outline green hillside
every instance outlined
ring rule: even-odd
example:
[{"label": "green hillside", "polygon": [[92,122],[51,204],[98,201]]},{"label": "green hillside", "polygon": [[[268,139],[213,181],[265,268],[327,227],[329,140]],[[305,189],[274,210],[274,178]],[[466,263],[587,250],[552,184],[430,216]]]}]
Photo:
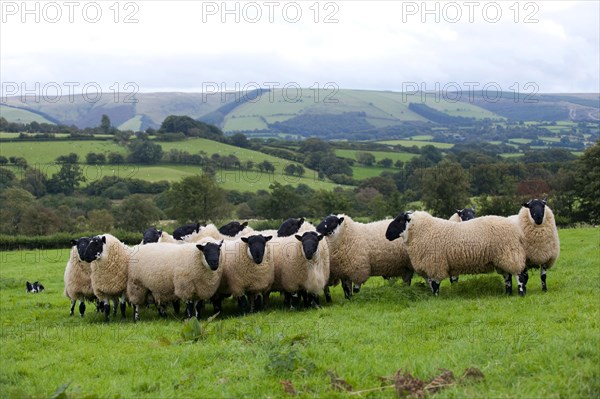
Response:
[{"label": "green hillside", "polygon": [[0,105],[0,116],[11,122],[24,123],[38,122],[39,123],[48,123],[53,124],[53,122],[47,119],[41,115],[33,112],[18,108],[16,108]]},{"label": "green hillside", "polygon": [[[315,171],[307,169],[303,177],[288,176],[283,173],[283,169],[290,161],[270,155],[209,140],[197,138],[184,141],[167,143],[160,143],[165,152],[175,149],[188,152],[192,154],[202,151],[209,155],[218,154],[223,156],[234,155],[242,162],[252,161],[256,164],[266,160],[272,163],[275,168],[274,174],[262,173],[256,170],[245,171],[235,170],[217,170],[217,180],[227,189],[246,191],[269,190],[269,185],[275,182],[296,186],[300,184],[306,184],[315,189],[320,188],[329,190],[337,185],[330,182],[319,180]],[[23,141],[2,143],[0,147],[0,155],[8,158],[12,156],[25,158],[29,165],[40,168],[50,174],[55,173],[57,169],[52,166],[57,157],[71,153],[77,153],[81,161],[85,160],[86,154],[90,152],[105,153],[116,152],[125,155],[126,149],[112,141]],[[171,182],[178,181],[183,177],[201,173],[200,165],[137,165],[125,164],[123,165],[84,165],[84,173],[89,182],[105,176],[111,176],[116,175],[125,178],[137,178],[150,181],[166,180]]]}]

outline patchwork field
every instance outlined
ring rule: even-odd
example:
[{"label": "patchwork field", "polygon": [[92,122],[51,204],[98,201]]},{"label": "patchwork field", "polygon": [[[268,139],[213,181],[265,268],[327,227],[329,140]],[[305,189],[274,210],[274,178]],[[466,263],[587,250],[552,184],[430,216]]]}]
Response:
[{"label": "patchwork field", "polygon": [[[271,310],[244,316],[239,314],[230,299],[215,320],[207,322],[211,307],[204,312],[199,330],[172,313],[165,319],[159,318],[154,307],[141,312],[141,323],[133,324],[131,307],[127,309],[127,320],[117,317],[107,325],[90,303],[84,318],[68,316],[69,304],[63,293],[63,273],[69,250],[0,251],[0,343],[0,397],[67,397],[74,398],[117,397],[155,398],[172,397],[285,397],[294,393],[301,397],[380,397],[396,398],[393,377],[397,370],[428,382],[446,369],[455,375],[433,398],[546,398],[550,397],[595,398],[600,397],[600,338],[599,332],[600,230],[591,228],[560,230],[561,256],[555,267],[548,272],[548,293],[541,292],[538,274],[532,272],[526,297],[505,297],[501,275],[463,276],[455,287],[444,281],[439,298],[433,297],[420,278],[414,278],[411,288],[373,277],[350,302],[344,299],[340,287],[333,288],[333,302],[318,310],[287,311],[275,294]],[[39,294],[25,294],[24,281],[40,280],[47,289]]]}]

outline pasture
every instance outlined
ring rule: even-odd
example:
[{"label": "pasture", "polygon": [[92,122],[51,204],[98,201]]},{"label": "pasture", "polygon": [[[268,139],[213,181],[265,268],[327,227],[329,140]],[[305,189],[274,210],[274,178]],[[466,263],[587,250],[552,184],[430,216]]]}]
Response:
[{"label": "pasture", "polygon": [[421,148],[427,145],[431,145],[439,149],[447,149],[452,148],[455,144],[429,141],[409,140],[403,140],[397,139],[399,140],[389,140],[377,141],[377,143],[389,145],[393,146],[396,145],[401,145],[406,147],[410,147],[415,146]]},{"label": "pasture", "polygon": [[[301,397],[396,397],[392,381],[379,378],[393,375],[399,369],[425,381],[447,369],[453,372],[457,380],[429,397],[442,398],[520,397],[524,398],[577,397],[597,398],[600,394],[600,336],[599,332],[600,230],[596,228],[560,230],[561,257],[548,274],[548,293],[542,293],[538,273],[531,273],[526,297],[506,297],[500,275],[461,276],[458,286],[443,282],[439,298],[433,297],[420,278],[415,277],[410,288],[373,277],[351,301],[345,300],[339,286],[333,289],[333,302],[318,310],[286,311],[277,295],[273,295],[272,309],[243,317],[228,300],[223,312],[209,323],[204,312],[199,330],[172,314],[161,320],[152,307],[141,312],[141,322],[133,324],[130,307],[125,321],[118,316],[107,325],[90,303],[85,318],[69,317],[69,302],[63,295],[63,274],[68,255],[68,249],[1,252],[0,285],[0,397],[48,397],[61,392],[68,398],[124,397],[288,397],[294,392]],[[47,289],[40,294],[25,294],[24,281],[40,280]],[[470,366],[484,375],[478,379],[460,378]]]}]

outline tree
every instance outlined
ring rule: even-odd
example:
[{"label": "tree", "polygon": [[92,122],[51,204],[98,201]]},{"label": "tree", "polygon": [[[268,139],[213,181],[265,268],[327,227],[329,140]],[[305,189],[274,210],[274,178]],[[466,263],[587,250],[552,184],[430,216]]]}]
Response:
[{"label": "tree", "polygon": [[33,194],[37,198],[44,196],[47,192],[47,188],[48,180],[46,176],[41,170],[34,168],[30,168],[25,171],[24,177],[21,182],[21,187]]},{"label": "tree", "polygon": [[470,182],[468,173],[457,163],[444,159],[438,165],[428,168],[422,170],[421,177],[421,183],[422,199],[426,206],[437,216],[443,218],[447,218],[451,216],[457,208],[462,208],[469,202],[469,194]]},{"label": "tree", "polygon": [[103,114],[101,118],[100,127],[100,131],[104,134],[110,134],[112,131],[111,122],[109,116],[105,114]]},{"label": "tree", "polygon": [[17,181],[16,175],[9,169],[7,168],[0,168],[0,190],[9,187],[14,186]]},{"label": "tree", "polygon": [[22,215],[20,226],[20,232],[29,235],[44,235],[53,234],[59,231],[60,219],[56,212],[52,209],[44,207],[38,204],[32,204],[25,209]]},{"label": "tree", "polygon": [[257,166],[260,172],[273,173],[275,172],[275,167],[270,161],[266,160],[265,160],[260,163]]},{"label": "tree", "polygon": [[587,149],[578,161],[580,171],[577,183],[577,191],[581,201],[580,209],[589,222],[593,224],[600,223],[600,191],[600,140],[594,146]]},{"label": "tree", "polygon": [[21,224],[21,219],[26,208],[35,203],[35,197],[27,191],[20,188],[8,188],[0,192],[0,231],[4,234],[15,234],[20,232]]},{"label": "tree", "polygon": [[162,213],[158,207],[149,199],[140,194],[135,194],[126,198],[119,206],[114,209],[114,217],[117,222],[117,227],[121,228],[128,231],[142,232],[146,230],[149,226],[154,225],[160,220]]},{"label": "tree", "polygon": [[102,209],[97,210],[93,210],[88,213],[89,227],[94,231],[104,231],[102,232],[110,231],[114,226],[115,221],[113,216],[108,210]]},{"label": "tree", "polygon": [[297,213],[302,213],[300,209],[303,207],[305,202],[301,196],[297,194],[294,188],[290,185],[283,185],[278,182],[274,182],[269,187],[271,191],[270,195],[260,208],[262,216],[272,219],[283,219],[288,218],[291,210]]},{"label": "tree", "polygon": [[181,223],[223,219],[229,217],[232,207],[226,197],[226,191],[219,186],[213,177],[203,174],[183,178],[180,182],[173,183],[170,190],[165,193],[170,206],[166,210],[168,216],[177,220]]},{"label": "tree", "polygon": [[372,154],[368,152],[360,152],[360,151],[356,153],[356,158],[359,163],[366,166],[372,166],[375,162],[375,156]]},{"label": "tree", "polygon": [[393,160],[389,158],[384,158],[377,162],[377,163],[385,168],[391,168],[393,164]]},{"label": "tree", "polygon": [[249,146],[249,142],[244,134],[240,133],[235,133],[237,134],[232,135],[229,140],[232,145],[243,148],[248,148]]},{"label": "tree", "polygon": [[91,165],[98,164],[105,164],[106,162],[106,158],[105,154],[101,153],[95,153],[91,152],[87,154],[86,155],[86,163]]},{"label": "tree", "polygon": [[111,164],[121,164],[125,163],[125,158],[122,154],[114,152],[110,152],[108,155],[108,163]]},{"label": "tree", "polygon": [[140,139],[134,141],[129,145],[130,153],[128,157],[129,161],[134,163],[151,164],[159,163],[162,157],[163,153],[162,147],[160,145],[147,140],[138,140]]},{"label": "tree", "polygon": [[78,154],[72,153],[66,156],[59,156],[56,160],[60,167],[59,171],[50,179],[48,181],[47,188],[49,193],[63,193],[66,195],[71,195],[81,182],[85,182],[86,180],[82,170],[78,162]]}]

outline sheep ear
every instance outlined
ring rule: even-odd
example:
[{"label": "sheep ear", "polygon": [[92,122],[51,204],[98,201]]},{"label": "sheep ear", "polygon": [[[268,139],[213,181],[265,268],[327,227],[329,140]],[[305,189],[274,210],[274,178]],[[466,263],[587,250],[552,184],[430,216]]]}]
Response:
[{"label": "sheep ear", "polygon": [[223,244],[224,240],[220,240],[222,241],[219,243],[219,247],[220,249]]},{"label": "sheep ear", "polygon": [[270,241],[273,237],[274,236],[266,236],[264,237],[266,242]]},{"label": "sheep ear", "polygon": [[106,242],[106,236],[102,236],[102,241],[104,245]]},{"label": "sheep ear", "polygon": [[542,201],[545,206],[547,202],[547,197],[545,197]]},{"label": "sheep ear", "polygon": [[200,231],[201,225],[200,223],[197,223],[196,229],[195,229],[197,233]]},{"label": "sheep ear", "polygon": [[163,231],[162,230],[158,230],[158,234],[161,235],[162,235]]},{"label": "sheep ear", "polygon": [[321,241],[324,237],[324,235],[320,234],[317,235],[318,241]]},{"label": "sheep ear", "polygon": [[302,216],[299,220],[299,225],[302,225],[304,223],[304,219]]},{"label": "sheep ear", "polygon": [[460,215],[462,211],[461,209],[456,209],[456,213],[458,213]]},{"label": "sheep ear", "polygon": [[340,217],[342,218],[339,218],[339,224],[340,224],[344,221],[344,217]]},{"label": "sheep ear", "polygon": [[72,246],[77,245],[78,241],[79,240],[75,240],[74,239],[70,240],[70,242]]},{"label": "sheep ear", "polygon": [[206,244],[197,244],[196,246],[200,251],[204,252],[204,247],[205,249]]},{"label": "sheep ear", "polygon": [[302,241],[302,236],[296,234],[295,237],[298,241]]},{"label": "sheep ear", "polygon": [[246,221],[241,224],[242,229],[246,227],[248,224],[248,222]]},{"label": "sheep ear", "polygon": [[241,237],[241,239],[244,243],[248,243],[248,238],[246,237]]}]

